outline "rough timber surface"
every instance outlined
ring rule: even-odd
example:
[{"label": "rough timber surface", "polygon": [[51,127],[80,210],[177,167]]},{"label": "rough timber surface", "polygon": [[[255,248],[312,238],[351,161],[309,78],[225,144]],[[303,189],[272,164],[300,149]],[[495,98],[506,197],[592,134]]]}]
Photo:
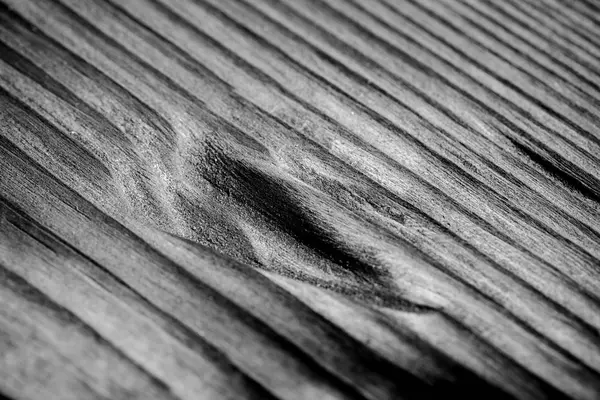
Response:
[{"label": "rough timber surface", "polygon": [[8,399],[374,399],[479,397],[600,399],[600,3],[594,0],[0,0],[0,397]]}]

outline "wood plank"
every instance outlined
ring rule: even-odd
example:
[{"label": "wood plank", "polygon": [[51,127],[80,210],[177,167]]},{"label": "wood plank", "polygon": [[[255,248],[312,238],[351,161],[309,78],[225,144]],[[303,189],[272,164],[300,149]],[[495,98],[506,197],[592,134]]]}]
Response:
[{"label": "wood plank", "polygon": [[591,0],[100,0],[0,0],[0,302],[0,396],[17,399],[68,398],[262,398],[295,399],[348,398],[383,399],[484,395],[512,398],[600,399],[600,7]]}]

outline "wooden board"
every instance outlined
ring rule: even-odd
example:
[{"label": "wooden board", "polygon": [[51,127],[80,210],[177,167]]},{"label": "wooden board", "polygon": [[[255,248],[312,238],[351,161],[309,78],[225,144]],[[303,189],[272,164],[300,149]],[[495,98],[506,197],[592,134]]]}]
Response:
[{"label": "wooden board", "polygon": [[240,399],[380,399],[494,396],[509,398],[600,399],[600,3],[588,0],[0,0],[0,396],[9,399]]}]

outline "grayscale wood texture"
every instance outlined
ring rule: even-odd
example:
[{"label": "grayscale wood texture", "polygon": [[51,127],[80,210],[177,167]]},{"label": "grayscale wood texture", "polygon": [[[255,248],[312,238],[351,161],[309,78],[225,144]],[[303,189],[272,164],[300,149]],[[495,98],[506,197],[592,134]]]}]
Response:
[{"label": "grayscale wood texture", "polygon": [[600,399],[600,2],[585,0],[0,0],[0,396],[9,399],[305,399],[546,398]]}]

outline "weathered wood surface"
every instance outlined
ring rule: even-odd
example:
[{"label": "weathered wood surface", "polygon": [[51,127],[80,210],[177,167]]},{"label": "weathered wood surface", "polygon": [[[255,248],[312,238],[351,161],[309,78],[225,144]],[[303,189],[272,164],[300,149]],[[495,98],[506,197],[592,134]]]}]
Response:
[{"label": "weathered wood surface", "polygon": [[600,3],[590,0],[0,0],[0,394],[10,399],[145,399],[254,398],[303,399],[348,398],[381,399],[495,395],[522,398],[600,399]]}]

